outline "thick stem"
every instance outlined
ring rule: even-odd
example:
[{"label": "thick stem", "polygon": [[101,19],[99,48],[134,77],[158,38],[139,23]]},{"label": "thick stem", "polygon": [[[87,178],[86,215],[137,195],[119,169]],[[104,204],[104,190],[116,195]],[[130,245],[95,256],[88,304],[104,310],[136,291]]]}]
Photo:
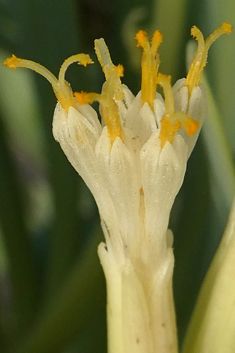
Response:
[{"label": "thick stem", "polygon": [[[107,311],[108,333],[108,353],[177,353],[178,349],[173,298],[172,291],[172,277],[174,261],[172,251],[169,247],[164,253],[161,259],[149,259],[149,264],[139,266],[141,262],[140,258],[133,266],[134,261],[126,259],[125,263],[120,264],[117,260],[116,253],[100,244],[98,253],[104,270],[107,283]],[[152,261],[154,261],[155,267],[150,266]]]}]

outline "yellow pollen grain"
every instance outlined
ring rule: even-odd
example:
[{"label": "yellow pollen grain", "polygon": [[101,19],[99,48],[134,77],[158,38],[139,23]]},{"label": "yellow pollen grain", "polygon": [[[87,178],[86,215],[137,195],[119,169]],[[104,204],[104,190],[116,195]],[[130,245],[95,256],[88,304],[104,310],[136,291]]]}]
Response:
[{"label": "yellow pollen grain", "polygon": [[6,66],[11,69],[16,70],[17,66],[17,62],[18,58],[13,54],[12,53],[12,57],[8,58],[4,61],[3,65]]},{"label": "yellow pollen grain", "polygon": [[193,135],[197,130],[198,132],[199,127],[199,123],[197,121],[193,120],[190,118],[189,117],[185,123],[182,123],[183,126],[189,136],[193,136]]},{"label": "yellow pollen grain", "polygon": [[142,30],[139,30],[136,35],[135,38],[137,41],[137,46],[140,47],[145,47],[147,42],[148,42],[148,38],[147,40],[148,37],[146,31]]},{"label": "yellow pollen grain", "polygon": [[153,41],[162,42],[163,37],[161,33],[161,31],[160,33],[157,29],[154,33],[152,40]]},{"label": "yellow pollen grain", "polygon": [[90,57],[88,56],[90,55],[85,54],[81,53],[83,54],[80,54],[80,59],[79,64],[85,67],[89,64],[93,64],[94,63]]},{"label": "yellow pollen grain", "polygon": [[87,93],[82,91],[80,92],[74,92],[74,95],[77,101],[80,105],[86,104],[90,104],[91,103],[87,97]]},{"label": "yellow pollen grain", "polygon": [[99,101],[99,99],[100,95],[96,93],[89,93],[81,91],[82,92],[74,92],[74,95],[77,101],[80,105],[88,104],[92,104],[95,101]]},{"label": "yellow pollen grain", "polygon": [[123,77],[124,75],[124,67],[120,64],[119,64],[115,67],[117,68],[117,72],[119,77]]},{"label": "yellow pollen grain", "polygon": [[231,33],[232,32],[232,28],[233,28],[230,23],[226,22],[221,25],[223,26],[221,26],[225,34],[227,33]]},{"label": "yellow pollen grain", "polygon": [[191,35],[196,39],[197,39],[198,42],[200,39],[199,37],[201,36],[203,41],[204,41],[204,37],[203,37],[202,33],[197,26],[193,25],[195,26],[192,26],[191,31]]},{"label": "yellow pollen grain", "polygon": [[171,119],[172,117],[165,115],[164,115],[161,121],[161,128],[160,132],[159,137],[161,141],[161,147],[162,149],[167,141],[173,145],[175,133],[180,129],[181,125],[179,121],[174,121],[174,119]]}]

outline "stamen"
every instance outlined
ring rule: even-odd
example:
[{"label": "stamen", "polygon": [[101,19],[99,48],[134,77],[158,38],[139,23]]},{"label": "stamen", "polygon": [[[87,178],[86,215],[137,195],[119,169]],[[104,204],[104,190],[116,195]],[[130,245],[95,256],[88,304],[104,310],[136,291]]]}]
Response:
[{"label": "stamen", "polygon": [[106,80],[108,80],[111,73],[114,67],[115,67],[117,68],[116,87],[114,99],[119,100],[123,99],[123,95],[122,84],[120,78],[120,77],[124,77],[123,76],[124,69],[122,65],[119,65],[115,66],[112,62],[108,48],[105,43],[104,39],[102,38],[94,41],[95,45],[95,51],[99,62],[105,75]]},{"label": "stamen", "polygon": [[97,56],[99,62],[105,75],[106,81],[108,78],[110,70],[114,65],[112,62],[108,48],[105,43],[104,39],[102,38],[101,38],[94,41],[95,52]]},{"label": "stamen", "polygon": [[161,128],[159,137],[161,141],[161,147],[163,148],[167,140],[172,144],[174,140],[175,133],[183,126],[187,133],[191,136],[197,131],[199,127],[199,123],[196,121],[191,119],[191,116],[182,111],[175,113],[174,108],[174,100],[172,88],[170,83],[171,77],[163,74],[159,74],[157,78],[157,82],[162,86],[165,98],[165,113],[161,121]]},{"label": "stamen", "polygon": [[166,111],[169,115],[173,115],[174,113],[174,99],[173,92],[171,86],[171,77],[170,75],[166,75],[159,73],[157,78],[156,81],[158,83],[162,86],[165,98],[165,109]]},{"label": "stamen", "polygon": [[57,92],[55,91],[58,100],[62,106],[66,111],[68,111],[70,106],[73,106],[76,110],[76,106],[74,100],[73,93],[70,87],[70,86],[65,79],[65,73],[69,66],[74,63],[77,62],[77,63],[86,67],[88,64],[92,64],[93,62],[89,56],[89,55],[81,53],[81,54],[74,55],[65,60],[60,69],[58,78],[59,88]]},{"label": "stamen", "polygon": [[13,53],[12,57],[6,59],[3,64],[4,66],[8,66],[8,68],[15,70],[19,67],[23,68],[27,68],[32,70],[43,76],[50,82],[53,87],[53,89],[56,89],[58,82],[57,78],[47,69],[41,65],[32,61],[19,58],[17,58]]},{"label": "stamen", "polygon": [[101,95],[100,103],[102,108],[102,113],[105,120],[112,143],[113,143],[116,137],[122,138],[120,118],[119,119],[118,107],[114,99],[123,99],[123,94],[122,90],[119,85],[121,69],[120,70],[121,66],[114,66],[111,70],[108,78],[103,88]]},{"label": "stamen", "polygon": [[117,104],[116,104],[115,100],[119,100],[123,99],[123,93],[121,81],[120,79],[123,75],[123,67],[120,65],[115,66],[112,62],[108,49],[103,39],[95,40],[95,48],[96,54],[105,75],[106,80],[101,94],[95,93],[75,92],[74,95],[79,104],[90,104],[97,100],[100,103],[102,111],[102,116],[104,117],[112,145],[114,141],[115,141],[116,137],[122,137],[121,123],[120,122]]},{"label": "stamen", "polygon": [[135,37],[137,41],[137,47],[142,47],[144,49],[148,48],[149,50],[150,48],[150,44],[148,39],[147,32],[143,30],[139,30],[136,35]]},{"label": "stamen", "polygon": [[162,41],[162,36],[159,31],[155,31],[151,41],[151,45],[150,46],[146,31],[140,30],[136,35],[137,42],[137,46],[143,47],[143,52],[141,64],[142,68],[141,96],[143,103],[147,102],[153,111],[153,101],[156,96],[156,87],[157,85],[156,80],[158,69],[160,63],[159,56],[157,52],[158,48]]},{"label": "stamen", "polygon": [[58,79],[60,83],[63,83],[65,80],[65,73],[70,65],[76,62],[81,65],[85,67],[89,64],[92,64],[93,62],[90,57],[89,55],[81,53],[81,54],[74,55],[65,60],[60,69]]},{"label": "stamen", "polygon": [[199,85],[203,70],[206,65],[208,53],[208,51],[213,42],[221,36],[221,35],[232,32],[232,26],[227,22],[222,24],[220,28],[216,29],[205,41],[203,36],[200,30],[194,25],[191,30],[191,35],[196,39],[198,43],[198,47],[192,63],[189,70],[186,80],[185,84],[189,90],[189,97],[193,89],[193,88]]},{"label": "stamen", "polygon": [[73,106],[76,110],[76,105],[74,101],[73,93],[69,85],[65,80],[65,73],[69,65],[75,62],[77,62],[85,67],[88,64],[92,63],[92,61],[88,55],[84,54],[79,54],[70,57],[66,60],[61,67],[59,74],[59,79],[56,78],[51,72],[41,65],[29,60],[22,59],[18,58],[13,54],[12,57],[5,60],[4,65],[9,67],[11,69],[15,69],[18,67],[27,68],[32,70],[38,73],[46,78],[51,84],[53,88],[55,94],[62,107],[68,112],[70,106]]}]

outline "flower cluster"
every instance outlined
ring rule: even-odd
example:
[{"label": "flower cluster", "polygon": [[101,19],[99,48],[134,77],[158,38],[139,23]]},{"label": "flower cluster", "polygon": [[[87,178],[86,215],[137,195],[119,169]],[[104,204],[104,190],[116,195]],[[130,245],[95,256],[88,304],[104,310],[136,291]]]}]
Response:
[{"label": "flower cluster", "polygon": [[[195,144],[206,114],[207,106],[205,90],[200,80],[206,62],[209,47],[220,35],[231,32],[231,25],[225,23],[205,40],[199,29],[194,25],[191,32],[198,42],[198,47],[186,79],[180,79],[171,88],[171,77],[158,72],[160,60],[157,51],[162,41],[162,34],[156,30],[150,42],[145,31],[139,31],[136,36],[137,45],[143,49],[142,63],[142,80],[140,92],[136,96],[120,81],[123,74],[123,67],[112,63],[108,49],[103,39],[95,40],[95,51],[104,73],[106,80],[100,93],[73,92],[64,77],[67,68],[73,61],[85,66],[93,62],[87,54],[74,55],[65,61],[60,70],[58,79],[42,66],[13,56],[4,62],[10,68],[25,67],[36,71],[47,78],[51,84],[58,100],[53,119],[53,133],[70,162],[84,180],[94,196],[99,210],[106,243],[100,244],[98,251],[107,281],[108,296],[109,352],[149,352],[176,352],[177,344],[172,293],[172,276],[174,261],[172,246],[173,237],[168,228],[169,217],[172,205],[183,181],[187,160]],[[90,105],[97,100],[100,105],[101,123],[96,112]],[[158,84],[163,88],[164,99],[156,90]]]}]

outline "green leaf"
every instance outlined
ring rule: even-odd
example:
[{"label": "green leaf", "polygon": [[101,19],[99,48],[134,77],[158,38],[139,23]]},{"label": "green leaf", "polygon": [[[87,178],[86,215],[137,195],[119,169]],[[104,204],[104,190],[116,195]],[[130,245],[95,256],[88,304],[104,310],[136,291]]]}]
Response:
[{"label": "green leaf", "polygon": [[81,329],[90,319],[94,313],[100,306],[104,307],[104,277],[97,255],[97,246],[100,239],[100,231],[93,238],[81,259],[76,264],[61,289],[50,301],[27,339],[14,350],[10,351],[17,353],[58,353],[74,338]]},{"label": "green leaf", "polygon": [[0,123],[0,184],[0,217],[5,246],[10,277],[12,283],[14,308],[16,312],[20,332],[24,333],[31,323],[35,314],[37,307],[38,296],[37,277],[35,262],[33,255],[32,242],[30,238],[26,227],[23,200],[22,186],[17,175],[16,167],[7,142],[7,132],[1,118]]},{"label": "green leaf", "polygon": [[227,227],[218,250],[208,272],[199,295],[198,301],[193,314],[184,344],[182,353],[211,353],[230,353],[234,352],[235,340],[234,331],[235,333],[235,294],[235,274],[234,270],[235,266],[235,204],[234,202],[231,212]]}]

